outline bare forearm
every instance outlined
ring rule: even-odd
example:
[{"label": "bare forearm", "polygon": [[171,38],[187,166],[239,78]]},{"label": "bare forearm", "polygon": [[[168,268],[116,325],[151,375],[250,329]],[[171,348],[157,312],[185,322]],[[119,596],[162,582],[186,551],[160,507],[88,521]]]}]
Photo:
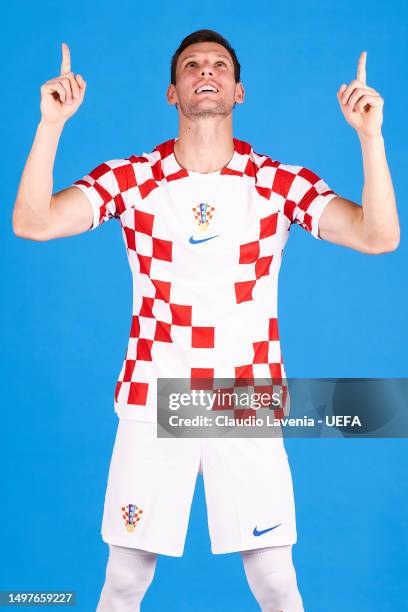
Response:
[{"label": "bare forearm", "polygon": [[37,128],[33,144],[22,174],[13,212],[13,225],[15,229],[20,230],[28,229],[32,231],[43,229],[47,224],[53,187],[53,170],[56,153],[59,141],[64,125],[63,123],[45,123],[41,121]]},{"label": "bare forearm", "polygon": [[381,135],[367,138],[359,136],[362,150],[364,174],[364,185],[362,197],[363,221],[368,242],[374,246],[379,245],[394,245],[399,243],[399,222],[393,185],[386,158],[385,148],[383,136]]}]

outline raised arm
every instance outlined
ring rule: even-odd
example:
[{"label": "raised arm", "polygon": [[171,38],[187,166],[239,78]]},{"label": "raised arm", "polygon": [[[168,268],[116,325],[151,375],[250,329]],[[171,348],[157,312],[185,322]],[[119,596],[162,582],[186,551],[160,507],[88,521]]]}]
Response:
[{"label": "raised arm", "polygon": [[71,71],[70,51],[66,44],[62,42],[62,59],[60,75],[45,82],[41,87],[41,119],[37,128],[33,144],[22,174],[13,212],[13,230],[16,235],[23,238],[40,241],[77,234],[89,229],[92,223],[92,211],[85,193],[74,187],[69,187],[53,195],[53,171],[56,152],[61,134],[67,120],[76,113],[84,98],[86,83],[80,74],[74,75]]},{"label": "raised arm", "polygon": [[362,194],[362,206],[345,198],[339,197],[333,198],[320,217],[319,232],[321,238],[369,254],[378,254],[393,251],[398,247],[400,236],[399,222],[393,185],[386,158],[384,141],[381,131],[383,116],[382,112],[384,100],[375,90],[366,84],[366,52],[362,52],[359,59],[357,71],[357,79],[352,81],[349,85],[343,84],[337,93],[341,110],[346,120],[356,131],[361,144],[364,174],[364,186]]}]

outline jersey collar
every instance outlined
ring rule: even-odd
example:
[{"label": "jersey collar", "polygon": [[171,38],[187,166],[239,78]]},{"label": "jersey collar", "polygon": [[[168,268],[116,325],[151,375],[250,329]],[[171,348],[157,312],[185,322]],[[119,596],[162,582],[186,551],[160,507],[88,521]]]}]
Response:
[{"label": "jersey collar", "polygon": [[182,167],[178,162],[175,156],[174,147],[177,138],[173,138],[155,147],[155,151],[160,155],[161,175],[168,181],[191,177],[205,178],[205,177],[229,175],[243,176],[248,165],[249,158],[252,148],[250,144],[244,141],[233,138],[234,149],[233,154],[229,162],[221,169],[217,171],[209,173],[201,173],[190,171]]}]

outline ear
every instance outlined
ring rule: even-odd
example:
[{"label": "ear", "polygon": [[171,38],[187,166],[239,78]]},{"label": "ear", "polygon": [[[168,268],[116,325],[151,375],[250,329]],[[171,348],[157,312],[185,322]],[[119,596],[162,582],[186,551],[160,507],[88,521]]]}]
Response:
[{"label": "ear", "polygon": [[236,84],[235,95],[235,102],[238,103],[242,104],[244,102],[244,98],[245,94],[244,88],[241,82],[240,82]]},{"label": "ear", "polygon": [[173,105],[177,103],[177,95],[175,87],[173,84],[170,84],[166,92],[166,97],[169,104]]}]

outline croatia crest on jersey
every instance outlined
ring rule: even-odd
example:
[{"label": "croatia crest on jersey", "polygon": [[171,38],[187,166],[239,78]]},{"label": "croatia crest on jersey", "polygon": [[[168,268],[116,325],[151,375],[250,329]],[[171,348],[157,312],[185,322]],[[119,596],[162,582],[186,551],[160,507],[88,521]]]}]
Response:
[{"label": "croatia crest on jersey", "polygon": [[206,231],[211,220],[214,214],[215,208],[208,203],[201,203],[196,206],[192,208],[194,215],[194,217],[198,223],[199,231]]},{"label": "croatia crest on jersey", "polygon": [[125,524],[126,530],[129,532],[133,532],[138,521],[140,521],[143,511],[142,509],[138,507],[134,504],[129,504],[122,507],[122,514]]}]

